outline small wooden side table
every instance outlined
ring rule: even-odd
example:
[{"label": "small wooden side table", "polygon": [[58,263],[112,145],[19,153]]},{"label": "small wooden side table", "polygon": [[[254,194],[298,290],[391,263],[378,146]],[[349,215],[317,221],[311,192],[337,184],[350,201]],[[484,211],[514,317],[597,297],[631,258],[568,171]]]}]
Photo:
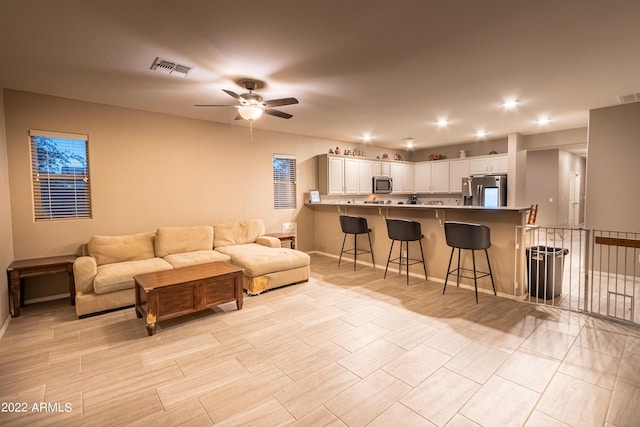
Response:
[{"label": "small wooden side table", "polygon": [[292,233],[269,233],[264,235],[277,238],[282,242],[280,243],[287,243],[287,241],[290,245],[291,249],[295,249],[295,245],[296,235]]},{"label": "small wooden side table", "polygon": [[9,296],[9,306],[12,317],[19,317],[21,305],[21,290],[23,279],[29,277],[33,277],[64,272],[68,273],[71,306],[75,305],[75,285],[73,271],[73,264],[77,257],[73,255],[61,256],[21,260],[14,260],[7,268],[7,277]]}]

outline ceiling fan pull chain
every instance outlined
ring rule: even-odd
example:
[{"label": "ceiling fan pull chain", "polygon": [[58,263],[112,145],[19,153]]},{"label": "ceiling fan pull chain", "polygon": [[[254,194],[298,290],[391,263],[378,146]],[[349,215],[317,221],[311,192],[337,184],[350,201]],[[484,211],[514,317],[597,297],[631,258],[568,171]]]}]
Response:
[{"label": "ceiling fan pull chain", "polygon": [[252,128],[253,120],[249,120],[250,126],[250,145],[254,144],[253,143],[253,138],[252,140],[253,134]]}]

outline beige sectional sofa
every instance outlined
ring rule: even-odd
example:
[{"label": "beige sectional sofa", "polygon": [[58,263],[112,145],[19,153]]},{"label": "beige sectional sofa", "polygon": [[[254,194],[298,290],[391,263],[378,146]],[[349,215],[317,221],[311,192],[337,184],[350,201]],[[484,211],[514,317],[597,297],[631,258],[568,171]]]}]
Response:
[{"label": "beige sectional sofa", "polygon": [[255,295],[272,288],[307,281],[310,274],[310,258],[305,252],[281,247],[279,239],[266,236],[264,224],[260,219],[210,226],[174,227],[161,227],[155,232],[116,236],[93,236],[86,245],[86,255],[79,257],[74,264],[74,275],[76,287],[76,313],[81,316],[133,305],[135,301],[133,275],[216,261],[227,261],[244,269],[244,287],[248,294]]}]

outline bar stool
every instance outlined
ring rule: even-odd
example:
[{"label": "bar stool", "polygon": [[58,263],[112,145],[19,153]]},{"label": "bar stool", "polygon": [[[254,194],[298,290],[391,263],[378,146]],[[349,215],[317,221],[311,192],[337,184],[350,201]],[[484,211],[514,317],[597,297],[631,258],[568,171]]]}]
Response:
[{"label": "bar stool", "polygon": [[[353,254],[354,258],[354,272],[356,269],[356,260],[358,254],[371,253],[372,262],[375,269],[375,264],[371,241],[370,233],[372,231],[368,226],[366,218],[346,215],[340,215],[339,217],[342,231],[344,235],[343,241],[338,264],[338,268],[340,265],[343,253]],[[368,234],[370,250],[357,249],[357,234]],[[345,250],[344,247],[346,239],[349,234],[354,234],[354,248]]]},{"label": "bar stool", "polygon": [[[402,247],[402,243],[406,242],[406,247],[407,255],[405,259],[405,263],[407,270],[407,286],[409,282],[409,265],[422,263],[425,275],[425,281],[427,278],[427,274],[422,245],[421,240],[424,236],[421,232],[421,226],[419,222],[402,219],[395,219],[387,218],[386,220],[388,235],[392,242],[385,271],[384,278],[386,278],[389,263],[397,263],[399,266],[399,274],[401,274],[401,269],[403,264]],[[420,247],[421,259],[413,259],[409,257],[409,241],[419,241]],[[395,241],[400,241],[400,256],[396,258],[390,259]]]},{"label": "bar stool", "polygon": [[[496,296],[496,291],[487,249],[491,246],[490,235],[490,229],[486,226],[478,224],[467,223],[450,221],[446,221],[444,225],[447,245],[452,248],[443,291],[445,293],[447,283],[449,275],[456,274],[457,278],[457,287],[460,283],[460,277],[474,279],[476,303],[478,303],[478,294],[477,279],[488,276],[490,277],[494,293]],[[476,268],[475,255],[475,250],[484,250],[486,256],[489,272],[478,271]],[[473,270],[460,267],[460,253],[461,249],[472,250]],[[451,263],[455,249],[458,249],[458,265],[456,269],[451,270]],[[473,271],[473,276],[460,275],[461,271]]]}]

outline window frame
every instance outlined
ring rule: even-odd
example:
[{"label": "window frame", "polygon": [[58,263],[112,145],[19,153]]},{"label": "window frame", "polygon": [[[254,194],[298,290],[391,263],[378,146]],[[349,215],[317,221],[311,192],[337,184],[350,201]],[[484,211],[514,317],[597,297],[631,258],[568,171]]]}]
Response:
[{"label": "window frame", "polygon": [[[29,146],[31,166],[31,172],[33,217],[35,222],[43,222],[63,220],[73,220],[92,219],[91,185],[89,163],[89,140],[87,135],[81,134],[34,130],[29,130]],[[49,152],[56,151],[57,158],[49,163],[43,163],[39,154],[43,152],[39,143],[41,137],[54,146]],[[74,147],[79,141],[85,146]]]},{"label": "window frame", "polygon": [[[277,210],[286,209],[297,209],[297,161],[295,156],[284,154],[272,154],[272,161],[273,195],[273,208]],[[290,166],[286,179],[278,179],[279,177],[276,168],[276,160],[281,161],[286,161]]]}]

